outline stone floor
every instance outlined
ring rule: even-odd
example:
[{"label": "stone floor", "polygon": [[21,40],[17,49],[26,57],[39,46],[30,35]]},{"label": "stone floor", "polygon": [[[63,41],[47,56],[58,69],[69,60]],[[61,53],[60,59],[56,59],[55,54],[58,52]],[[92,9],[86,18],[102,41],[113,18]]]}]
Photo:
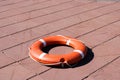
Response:
[{"label": "stone floor", "polygon": [[[120,80],[120,4],[119,0],[0,0],[0,80]],[[89,48],[88,53],[85,58],[81,61],[80,61],[78,65],[72,68],[56,68],[44,66],[39,63],[32,60],[28,55],[29,51],[28,49],[32,43],[40,38],[42,38],[46,36],[50,36],[51,35],[63,35],[72,37],[83,41],[86,45]],[[54,52],[67,53],[71,51],[73,49],[60,46],[61,47],[56,47],[50,50],[50,52]]]}]

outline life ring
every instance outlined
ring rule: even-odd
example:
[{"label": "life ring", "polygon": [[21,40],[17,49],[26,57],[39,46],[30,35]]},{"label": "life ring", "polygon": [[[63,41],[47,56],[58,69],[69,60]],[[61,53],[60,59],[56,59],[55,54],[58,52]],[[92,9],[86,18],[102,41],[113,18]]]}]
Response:
[{"label": "life ring", "polygon": [[[52,36],[46,37],[42,39],[40,39],[34,43],[30,46],[29,55],[32,59],[36,61],[44,64],[45,65],[60,65],[60,63],[63,67],[65,63],[66,64],[69,66],[70,66],[78,62],[85,57],[87,50],[87,49],[83,42],[79,40],[77,40],[73,38],[68,37],[60,35],[56,35],[58,36]],[[72,47],[74,49],[73,52],[65,54],[49,54],[42,51],[42,48],[48,46],[48,45],[52,45],[55,44],[66,45]]]}]

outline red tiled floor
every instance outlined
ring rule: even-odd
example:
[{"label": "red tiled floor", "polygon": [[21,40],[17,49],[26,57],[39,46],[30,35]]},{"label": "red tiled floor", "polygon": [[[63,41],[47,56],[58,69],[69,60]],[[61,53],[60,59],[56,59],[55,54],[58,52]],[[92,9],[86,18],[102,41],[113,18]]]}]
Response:
[{"label": "red tiled floor", "polygon": [[35,1],[31,0],[24,0],[26,1],[22,0],[16,0],[13,2],[8,2],[11,0],[7,1],[3,3],[0,4],[0,12],[4,12],[12,9],[20,8],[28,6],[33,6],[31,5],[41,3],[46,1],[48,0],[33,0]]},{"label": "red tiled floor", "polygon": [[[86,41],[85,42],[89,47],[93,47],[107,40],[111,39],[111,38],[120,34],[120,30],[119,25],[120,25],[120,21],[117,22],[112,24],[108,26],[107,26],[95,31],[88,34],[80,37],[79,39],[84,40],[82,41]],[[114,29],[110,29],[113,27],[114,25]]]},{"label": "red tiled floor", "polygon": [[2,69],[0,69],[0,79],[5,80],[11,80],[9,79],[14,80],[24,80],[29,77],[33,75],[34,75],[36,74],[26,69],[20,65],[18,64],[12,64],[14,65],[10,65],[9,67],[6,67]]},{"label": "red tiled floor", "polygon": [[[57,0],[53,0],[51,1],[47,1],[43,3],[40,3],[36,5],[28,6],[26,7],[13,9],[9,11],[10,10],[0,13],[0,18],[4,18],[12,15],[20,14],[23,13],[21,14],[28,12],[30,12],[36,10],[45,8],[56,5],[62,3],[69,1],[72,1],[70,0],[65,0],[67,1],[61,0],[59,0],[55,1]],[[9,14],[8,15],[8,13],[9,13]]]},{"label": "red tiled floor", "polygon": [[40,72],[44,72],[45,70],[49,70],[50,68],[51,67],[46,67],[42,65],[41,66],[39,62],[36,62],[29,58],[28,58],[24,60],[19,62],[23,67],[31,71],[32,72],[39,74]]},{"label": "red tiled floor", "polygon": [[119,73],[120,75],[120,64],[119,66],[120,62],[120,58],[119,58],[107,66],[101,69],[95,73],[91,75],[91,76],[84,80],[115,80],[113,79],[119,80],[120,78]]},{"label": "red tiled floor", "polygon": [[[117,44],[120,44],[120,14],[119,16],[120,10],[120,2],[112,1],[113,0],[108,1],[98,0],[95,1],[93,0],[41,0],[0,0],[0,44],[1,42],[0,49],[0,79],[5,80],[30,80],[28,79],[35,80],[63,80],[67,79],[72,80],[104,80],[102,79],[109,80],[119,80],[119,75],[120,71],[119,68],[120,46]],[[41,64],[30,59],[28,55],[29,51],[28,49],[31,44],[35,41],[46,36],[50,36],[51,35],[64,35],[74,37],[74,38],[82,40],[88,47],[92,49],[92,53],[89,52],[87,56],[75,67],[73,68],[67,68],[63,69],[61,68],[57,68],[47,67]],[[50,53],[67,53],[72,51],[72,49],[68,47],[64,47],[59,47],[51,48]]]},{"label": "red tiled floor", "polygon": [[15,62],[14,60],[2,53],[0,53],[0,68],[7,66],[7,65],[12,63]]},{"label": "red tiled floor", "polygon": [[[52,23],[46,24],[42,26],[42,24],[40,27],[40,25],[36,27],[35,27],[36,23],[37,22],[34,23],[30,21],[31,22],[23,22],[26,24],[21,23],[14,25],[2,28],[1,30],[1,34],[2,32],[4,34],[5,32],[6,38],[9,38],[7,36],[10,36],[7,34],[11,34],[12,36],[13,32],[15,35],[16,31],[18,31],[20,30],[23,32],[23,35],[24,33],[25,32],[21,30],[24,30],[23,29],[27,30],[25,29],[26,26],[28,27],[29,25],[29,27],[34,25],[35,29],[34,27],[34,29],[28,29],[28,32],[25,31],[26,34],[29,36],[32,36],[30,35],[35,33],[36,35],[33,35],[31,38],[35,37],[37,35],[40,35],[38,36],[43,35],[46,33],[46,30],[48,34],[49,33],[53,31],[58,30],[65,27],[66,26],[70,27],[68,26],[73,25],[86,20],[90,19],[91,17],[90,18],[88,17],[85,18],[84,16],[86,15],[84,15],[85,13],[82,14],[78,15],[76,17],[76,15],[72,17],[70,17],[60,20],[57,21]],[[15,45],[15,44],[19,42],[13,43],[11,43],[10,39],[9,41],[10,41],[8,45],[6,46],[5,47],[6,49],[7,47],[7,46],[11,46],[11,44]],[[11,29],[7,32],[7,31],[4,30],[8,28],[9,28]],[[23,36],[21,36],[27,39],[30,39],[25,37],[27,36],[25,35]],[[5,38],[4,38],[0,40],[0,43],[2,40],[3,42]],[[49,28],[52,28],[52,30],[49,30]],[[14,35],[13,37],[12,41],[14,39]],[[3,46],[1,46],[2,48],[0,49],[4,48]],[[42,32],[38,31],[41,30],[42,30]],[[90,10],[89,12],[86,13],[89,14]],[[97,16],[99,15],[95,15],[95,17]],[[117,10],[116,7],[115,10]],[[94,17],[93,15],[92,19]],[[63,22],[67,21],[66,22],[66,23]],[[47,30],[44,29],[45,27],[46,29]],[[47,18],[42,18],[45,19]],[[29,34],[26,33],[31,33]],[[24,40],[26,39],[21,39]],[[80,15],[80,19],[79,17]],[[40,21],[39,19],[38,21]],[[62,26],[61,24],[62,22]],[[23,26],[24,26],[25,26],[24,28]],[[7,40],[9,39],[5,39]],[[61,25],[58,25],[59,24]],[[56,27],[57,26],[59,27]],[[20,32],[17,32],[18,33]]]}]

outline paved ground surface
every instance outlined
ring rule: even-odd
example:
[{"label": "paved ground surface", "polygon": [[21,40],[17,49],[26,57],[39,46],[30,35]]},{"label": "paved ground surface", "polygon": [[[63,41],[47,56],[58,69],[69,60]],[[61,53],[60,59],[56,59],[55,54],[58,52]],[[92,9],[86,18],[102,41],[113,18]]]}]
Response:
[{"label": "paved ground surface", "polygon": [[[56,80],[120,80],[120,4],[119,0],[0,0],[0,80]],[[35,41],[46,36],[53,35],[59,35],[57,34],[62,35],[71,36],[71,37],[84,41],[86,45],[90,48],[88,52],[88,55],[76,66],[72,68],[67,68],[63,69],[59,68],[53,68],[44,66],[39,63],[36,62],[29,58],[28,53],[28,47]],[[50,50],[50,52],[55,52],[66,53],[72,51],[72,50],[73,49],[60,46],[61,47],[56,47]]]}]

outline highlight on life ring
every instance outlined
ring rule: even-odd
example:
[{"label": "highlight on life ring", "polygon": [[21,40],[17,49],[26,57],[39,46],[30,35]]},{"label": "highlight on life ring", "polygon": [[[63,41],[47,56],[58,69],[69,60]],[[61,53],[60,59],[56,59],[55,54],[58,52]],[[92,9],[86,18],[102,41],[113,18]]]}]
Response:
[{"label": "highlight on life ring", "polygon": [[[29,56],[34,60],[48,66],[51,66],[56,65],[54,66],[58,65],[57,66],[59,65],[63,67],[65,66],[63,65],[68,65],[70,67],[75,64],[79,62],[80,60],[84,58],[87,52],[87,48],[83,42],[79,40],[65,36],[59,35],[55,36],[49,36],[42,39],[40,39],[31,45],[29,49]],[[74,49],[73,52],[72,52],[65,54],[49,54],[42,51],[42,47],[43,48],[50,45],[56,45],[54,44],[60,45],[58,44],[62,45],[66,45],[72,47]]]}]

